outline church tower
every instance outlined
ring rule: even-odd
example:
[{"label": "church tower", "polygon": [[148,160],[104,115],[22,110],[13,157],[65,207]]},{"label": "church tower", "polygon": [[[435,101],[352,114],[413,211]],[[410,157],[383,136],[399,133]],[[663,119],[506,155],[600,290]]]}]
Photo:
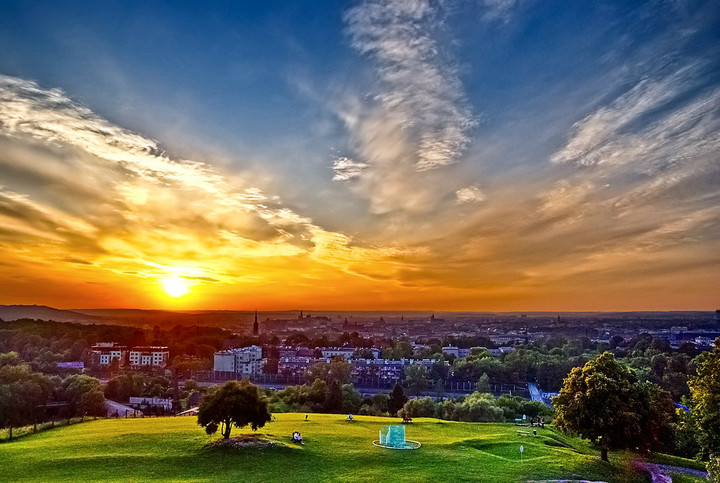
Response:
[{"label": "church tower", "polygon": [[259,334],[258,314],[257,309],[255,312],[253,327],[253,336],[257,337]]}]

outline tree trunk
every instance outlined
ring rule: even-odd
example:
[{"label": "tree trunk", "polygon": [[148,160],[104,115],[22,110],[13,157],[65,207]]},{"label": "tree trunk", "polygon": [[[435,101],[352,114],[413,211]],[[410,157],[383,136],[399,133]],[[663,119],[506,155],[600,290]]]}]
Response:
[{"label": "tree trunk", "polygon": [[604,446],[602,447],[601,448],[601,460],[606,461],[606,462],[609,461],[608,458],[608,448]]},{"label": "tree trunk", "polygon": [[231,431],[231,422],[225,421],[223,424],[222,431],[224,439],[228,439],[230,435]]},{"label": "tree trunk", "polygon": [[12,428],[13,430],[12,426],[9,426],[9,441],[13,440],[12,439]]}]

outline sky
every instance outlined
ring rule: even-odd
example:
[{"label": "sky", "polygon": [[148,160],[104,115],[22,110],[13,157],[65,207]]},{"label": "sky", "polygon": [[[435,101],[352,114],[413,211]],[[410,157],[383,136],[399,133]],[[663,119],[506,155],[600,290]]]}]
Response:
[{"label": "sky", "polygon": [[392,0],[261,2],[39,2],[6,0],[0,3],[0,283],[0,304],[42,304],[62,308],[130,308],[276,310],[457,310],[496,311],[715,310],[720,303],[720,11],[719,1]]}]

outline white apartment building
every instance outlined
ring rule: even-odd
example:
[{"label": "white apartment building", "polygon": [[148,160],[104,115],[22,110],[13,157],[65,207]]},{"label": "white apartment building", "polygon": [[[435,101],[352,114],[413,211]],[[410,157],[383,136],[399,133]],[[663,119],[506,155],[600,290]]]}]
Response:
[{"label": "white apartment building", "polygon": [[456,357],[460,357],[460,350],[458,347],[452,346],[445,346],[447,347],[442,347],[442,350],[443,354],[448,355],[452,355]]},{"label": "white apartment building", "polygon": [[247,377],[253,376],[261,373],[267,360],[262,358],[262,351],[261,347],[253,345],[248,347],[238,348],[216,352],[214,355],[214,371],[219,372],[232,372],[238,376]]},{"label": "white apartment building", "polygon": [[166,367],[169,361],[169,350],[167,346],[142,346],[140,347],[133,347],[129,352],[128,359],[131,367],[141,367],[164,368]]},{"label": "white apartment building", "polygon": [[322,357],[328,359],[337,356],[343,357],[347,360],[351,360],[353,357],[356,349],[352,347],[321,347]]},{"label": "white apartment building", "polygon": [[114,359],[118,360],[120,367],[126,364],[128,350],[127,346],[121,345],[114,342],[98,342],[91,347],[91,355],[93,361],[102,365],[109,365],[112,361]]}]

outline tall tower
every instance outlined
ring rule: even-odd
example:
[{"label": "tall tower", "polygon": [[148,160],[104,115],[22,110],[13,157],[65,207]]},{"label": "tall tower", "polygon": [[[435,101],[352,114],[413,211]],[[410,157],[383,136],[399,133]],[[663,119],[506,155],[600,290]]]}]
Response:
[{"label": "tall tower", "polygon": [[258,315],[257,309],[255,312],[253,327],[253,335],[257,337],[259,334]]}]

